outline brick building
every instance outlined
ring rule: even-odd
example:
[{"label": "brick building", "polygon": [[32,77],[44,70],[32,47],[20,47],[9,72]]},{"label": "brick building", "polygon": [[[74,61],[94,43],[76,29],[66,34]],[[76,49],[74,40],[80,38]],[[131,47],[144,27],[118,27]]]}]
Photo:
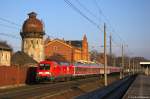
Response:
[{"label": "brick building", "polygon": [[79,60],[83,60],[88,61],[89,59],[88,44],[87,40],[86,35],[84,35],[83,40],[65,40],[67,41],[58,39],[51,40],[47,40],[45,44],[45,53],[46,59],[54,60],[59,61],[75,62]]}]

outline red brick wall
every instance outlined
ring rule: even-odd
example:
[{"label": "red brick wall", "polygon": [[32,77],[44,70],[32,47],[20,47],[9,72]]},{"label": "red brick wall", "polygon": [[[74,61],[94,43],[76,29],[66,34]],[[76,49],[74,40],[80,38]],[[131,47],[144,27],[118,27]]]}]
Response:
[{"label": "red brick wall", "polygon": [[[30,69],[33,68],[34,67],[23,67],[19,66],[20,67],[14,66],[8,66],[10,67],[6,66],[0,66],[0,86],[14,85],[18,84],[22,84],[29,83],[34,80],[35,80],[35,76],[34,78],[32,74],[33,74],[35,73],[36,72]],[[34,69],[35,70],[37,68]]]}]

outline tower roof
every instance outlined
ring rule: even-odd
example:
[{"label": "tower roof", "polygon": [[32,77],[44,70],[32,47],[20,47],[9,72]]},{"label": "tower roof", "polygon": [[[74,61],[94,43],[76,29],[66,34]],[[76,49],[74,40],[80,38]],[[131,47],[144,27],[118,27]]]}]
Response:
[{"label": "tower roof", "polygon": [[24,22],[22,27],[22,31],[21,36],[24,37],[24,36],[27,37],[41,37],[45,34],[43,29],[43,25],[42,21],[41,21],[35,17],[38,15],[34,12],[32,12],[28,14],[29,18],[27,18]]},{"label": "tower roof", "polygon": [[40,20],[36,18],[37,14],[34,12],[32,12],[28,14],[29,18],[25,20],[22,28],[23,32],[27,33],[38,32],[43,32],[43,24]]},{"label": "tower roof", "polygon": [[86,34],[85,35],[84,33],[83,40],[87,40]]},{"label": "tower roof", "polygon": [[34,12],[32,12],[28,14],[29,18],[36,18],[37,14]]}]

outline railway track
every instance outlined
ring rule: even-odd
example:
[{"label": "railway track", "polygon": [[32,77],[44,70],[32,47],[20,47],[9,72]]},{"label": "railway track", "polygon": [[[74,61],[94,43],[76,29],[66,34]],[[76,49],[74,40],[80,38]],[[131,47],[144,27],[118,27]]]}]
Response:
[{"label": "railway track", "polygon": [[87,93],[87,94],[76,97],[76,99],[121,99],[128,89],[129,87],[135,79],[137,75],[134,75],[126,77],[124,79],[113,83],[102,89],[98,89],[90,93]]},{"label": "railway track", "polygon": [[16,88],[18,89],[2,92],[1,90],[0,95],[0,99],[27,99],[31,98],[34,99],[38,99],[44,97],[46,97],[50,95],[52,96],[57,94],[61,94],[63,92],[70,90],[71,88],[75,88],[83,84],[90,82],[96,82],[94,81],[99,80],[99,77],[91,77],[93,78],[81,79],[75,80],[73,81],[63,82],[52,84],[51,83],[41,84],[30,86],[25,87],[21,88]]}]

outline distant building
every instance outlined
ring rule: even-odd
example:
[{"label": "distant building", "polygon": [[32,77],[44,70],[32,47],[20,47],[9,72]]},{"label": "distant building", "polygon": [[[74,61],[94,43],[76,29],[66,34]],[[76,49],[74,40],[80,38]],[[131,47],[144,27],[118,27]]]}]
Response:
[{"label": "distant building", "polygon": [[148,62],[144,61],[146,62],[140,62],[141,68],[140,69],[136,67],[137,68],[133,68],[135,69],[131,71],[136,72],[142,71],[141,72],[148,76],[150,76],[150,62],[146,61]]},{"label": "distant building", "polygon": [[20,34],[22,38],[22,51],[33,58],[35,60],[38,62],[44,59],[44,44],[43,37],[45,34],[44,30],[43,29],[43,25],[42,21],[41,21],[35,17],[38,15],[34,12],[32,12],[28,14],[29,16],[29,18],[28,19],[24,21],[23,25],[22,30],[20,33]]},{"label": "distant building", "polygon": [[88,61],[89,59],[88,44],[87,40],[86,35],[84,35],[83,40],[66,40],[68,41],[57,39],[51,40],[47,40],[45,44],[45,53],[46,59],[54,60],[59,61],[75,62],[79,60],[83,60]]},{"label": "distant building", "polygon": [[0,42],[0,66],[10,66],[11,56],[12,48],[5,42]]}]

